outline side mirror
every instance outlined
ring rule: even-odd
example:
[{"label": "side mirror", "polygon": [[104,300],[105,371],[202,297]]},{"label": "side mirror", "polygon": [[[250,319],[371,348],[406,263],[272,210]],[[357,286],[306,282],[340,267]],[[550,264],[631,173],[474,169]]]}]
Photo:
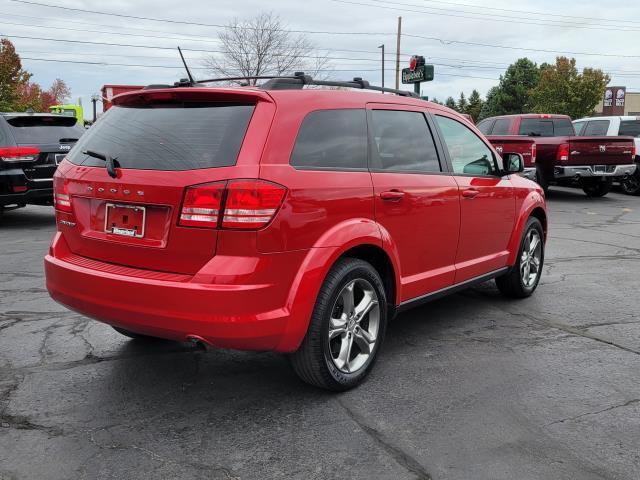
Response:
[{"label": "side mirror", "polygon": [[507,175],[520,173],[524,171],[524,160],[522,155],[518,153],[506,153],[503,155],[504,167],[504,173]]}]

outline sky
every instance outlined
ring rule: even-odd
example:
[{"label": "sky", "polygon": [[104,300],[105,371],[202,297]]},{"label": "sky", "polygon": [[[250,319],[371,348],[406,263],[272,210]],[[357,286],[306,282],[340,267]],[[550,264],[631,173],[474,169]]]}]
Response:
[{"label": "sky", "polygon": [[449,96],[469,95],[474,88],[484,95],[494,85],[509,64],[525,56],[538,63],[555,61],[557,55],[576,57],[578,68],[599,67],[612,76],[610,85],[625,86],[632,91],[640,91],[640,2],[605,3],[600,1],[539,0],[535,2],[496,0],[321,0],[302,2],[298,0],[192,0],[185,2],[158,0],[32,0],[0,0],[0,37],[11,38],[23,60],[23,67],[34,75],[32,80],[47,88],[56,78],[62,78],[71,88],[73,101],[81,98],[88,118],[91,94],[99,93],[102,84],[141,84],[172,83],[185,75],[175,48],[180,45],[197,78],[207,77],[205,58],[220,48],[217,34],[232,18],[248,19],[261,12],[271,12],[280,17],[288,29],[300,31],[312,42],[318,55],[328,57],[325,76],[336,79],[364,78],[377,85],[381,84],[381,44],[385,44],[386,56],[385,86],[394,86],[397,17],[402,16],[401,67],[408,66],[410,55],[422,55],[435,66],[435,80],[422,86],[422,94],[443,101]]}]

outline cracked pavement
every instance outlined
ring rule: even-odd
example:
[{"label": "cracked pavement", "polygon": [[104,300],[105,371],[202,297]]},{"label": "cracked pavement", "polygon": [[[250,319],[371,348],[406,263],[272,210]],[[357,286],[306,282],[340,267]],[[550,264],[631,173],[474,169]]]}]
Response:
[{"label": "cracked pavement", "polygon": [[544,274],[536,295],[523,301],[504,300],[491,282],[402,314],[391,324],[381,356],[367,383],[344,394],[328,394],[301,383],[289,369],[286,359],[276,354],[200,350],[187,344],[132,342],[109,327],[62,308],[49,298],[44,285],[42,259],[55,227],[51,208],[31,207],[6,214],[0,225],[0,479],[265,479],[269,478],[430,479],[637,479],[640,465],[640,198],[612,193],[602,199],[589,199],[579,190],[555,188],[549,193],[550,229]]}]

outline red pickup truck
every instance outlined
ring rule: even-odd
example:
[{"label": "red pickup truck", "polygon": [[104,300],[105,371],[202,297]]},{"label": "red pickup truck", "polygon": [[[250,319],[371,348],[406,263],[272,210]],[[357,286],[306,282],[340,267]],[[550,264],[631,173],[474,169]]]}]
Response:
[{"label": "red pickup truck", "polygon": [[[525,161],[525,170],[524,175],[536,181],[546,190],[550,184],[567,185],[577,181],[588,196],[597,197],[606,195],[611,188],[613,179],[620,180],[634,173],[636,167],[634,163],[635,147],[633,137],[614,137],[596,136],[582,137],[576,136],[570,117],[563,115],[531,114],[522,114],[487,118],[478,123],[479,130],[500,150],[506,153],[522,153]],[[531,152],[528,156],[523,155],[527,149]]]}]

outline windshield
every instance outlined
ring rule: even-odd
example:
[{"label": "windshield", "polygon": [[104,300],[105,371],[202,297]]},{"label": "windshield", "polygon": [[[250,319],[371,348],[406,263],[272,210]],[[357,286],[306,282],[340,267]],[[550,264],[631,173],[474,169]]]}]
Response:
[{"label": "windshield", "polygon": [[111,108],[87,133],[67,157],[74,164],[92,166],[104,166],[104,162],[80,153],[86,150],[97,151],[115,158],[121,168],[175,171],[230,166],[235,164],[247,128],[255,106],[234,104],[186,104],[180,103],[132,107],[116,106]]}]

